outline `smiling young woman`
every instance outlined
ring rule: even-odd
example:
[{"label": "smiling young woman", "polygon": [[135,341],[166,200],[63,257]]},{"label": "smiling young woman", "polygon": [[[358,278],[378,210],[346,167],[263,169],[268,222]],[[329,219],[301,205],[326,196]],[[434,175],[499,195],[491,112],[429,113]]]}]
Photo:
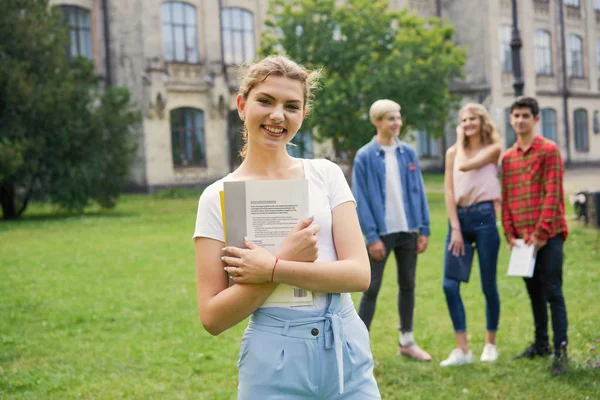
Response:
[{"label": "smiling young woman", "polygon": [[459,112],[460,123],[457,129],[457,143],[447,150],[445,169],[445,199],[449,223],[444,261],[443,288],[455,332],[457,348],[452,351],[447,359],[441,362],[442,367],[462,365],[472,363],[472,354],[468,347],[466,320],[466,316],[460,293],[461,282],[448,271],[450,265],[457,263],[452,258],[464,255],[467,247],[475,243],[480,270],[482,288],[486,301],[487,330],[485,345],[480,358],[481,362],[493,362],[499,357],[496,345],[496,335],[500,312],[500,302],[496,280],[497,262],[500,240],[496,222],[496,210],[502,195],[497,175],[499,158],[502,150],[496,130],[485,108],[481,104],[468,103]]},{"label": "smiling young woman", "polygon": [[[286,147],[300,128],[309,108],[318,73],[310,72],[283,56],[271,56],[250,66],[237,98],[237,108],[244,125],[243,163],[235,171],[208,187],[200,198],[194,236],[195,243],[199,313],[203,326],[215,336],[251,316],[240,348],[238,399],[283,397],[287,399],[304,398],[379,399],[380,395],[373,374],[373,363],[367,329],[355,311],[349,292],[366,290],[370,280],[369,263],[357,217],[354,199],[340,167],[326,160],[299,159],[289,156]],[[219,195],[225,181],[266,180],[270,179],[307,180],[309,187],[309,212],[313,217],[301,221],[288,235],[275,255],[250,242],[246,242],[247,249],[224,247]],[[263,307],[263,303],[280,282],[313,291],[314,305],[298,307]],[[228,287],[228,273],[237,284]]]}]

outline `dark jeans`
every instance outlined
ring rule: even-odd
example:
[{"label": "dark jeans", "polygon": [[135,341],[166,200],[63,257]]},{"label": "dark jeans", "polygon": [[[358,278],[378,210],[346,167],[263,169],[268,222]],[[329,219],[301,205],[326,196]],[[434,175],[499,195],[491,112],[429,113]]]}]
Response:
[{"label": "dark jeans", "polygon": [[[464,241],[475,245],[480,271],[481,286],[486,300],[487,331],[497,331],[500,312],[500,301],[497,286],[497,262],[500,243],[500,239],[496,223],[495,212],[493,202],[481,202],[468,207],[457,207],[457,212]],[[466,331],[466,315],[460,293],[460,281],[447,278],[444,271],[443,288],[445,293],[448,308],[455,332],[461,333]],[[449,256],[448,247],[450,242],[451,230],[449,225],[445,248],[444,270]]]},{"label": "dark jeans", "polygon": [[550,303],[555,354],[560,355],[561,343],[567,342],[567,330],[568,324],[566,307],[562,291],[563,251],[564,240],[561,234],[549,239],[544,247],[537,252],[536,262],[533,277],[524,279],[531,302],[535,328],[535,342],[540,346],[548,345],[548,314],[547,303]]},{"label": "dark jeans", "polygon": [[403,332],[412,332],[413,328],[413,316],[415,296],[414,292],[415,288],[415,281],[417,258],[417,240],[418,234],[411,232],[400,232],[382,236],[381,237],[386,249],[386,255],[384,259],[380,261],[370,260],[371,274],[371,281],[370,286],[361,296],[358,313],[369,330],[375,312],[377,297],[381,286],[384,269],[388,257],[393,249],[396,261],[399,290],[397,301],[400,318],[400,330]]}]

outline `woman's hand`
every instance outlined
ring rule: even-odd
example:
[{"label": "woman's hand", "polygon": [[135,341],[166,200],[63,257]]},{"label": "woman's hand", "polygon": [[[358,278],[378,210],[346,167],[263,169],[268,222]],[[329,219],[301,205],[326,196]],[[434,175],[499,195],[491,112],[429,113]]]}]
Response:
[{"label": "woman's hand", "polygon": [[465,252],[464,245],[464,241],[460,229],[452,228],[451,233],[451,238],[450,243],[448,247],[448,251],[450,251],[456,258],[460,255],[464,256]]},{"label": "woman's hand", "polygon": [[272,272],[275,265],[276,257],[263,247],[256,246],[253,242],[244,241],[248,249],[243,249],[235,247],[226,247],[222,250],[230,256],[224,256],[220,259],[227,265],[224,269],[232,278],[235,283],[262,283],[271,281]]},{"label": "woman's hand", "polygon": [[314,216],[300,221],[290,232],[284,240],[276,254],[279,258],[290,261],[307,262],[313,262],[317,260],[318,256],[318,243],[317,234],[320,230],[320,226],[314,223]]},{"label": "woman's hand", "polygon": [[456,127],[456,138],[457,147],[461,147],[463,146],[464,136],[464,130],[460,124]]}]

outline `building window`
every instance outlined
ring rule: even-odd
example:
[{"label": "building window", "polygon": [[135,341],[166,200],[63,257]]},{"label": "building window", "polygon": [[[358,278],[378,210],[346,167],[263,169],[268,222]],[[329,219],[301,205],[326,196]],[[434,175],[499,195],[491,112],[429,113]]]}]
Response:
[{"label": "building window", "polygon": [[550,108],[546,108],[541,110],[542,129],[542,136],[557,143],[557,136],[556,131],[557,133],[556,118],[556,111]]},{"label": "building window", "polygon": [[588,151],[588,124],[587,111],[584,109],[578,109],[574,111],[575,144],[575,149],[579,151]]},{"label": "building window", "polygon": [[510,122],[511,109],[509,108],[505,108],[505,138],[506,148],[512,147],[516,142],[517,141],[517,137],[515,132]]},{"label": "building window", "polygon": [[537,75],[552,75],[552,63],[551,48],[550,33],[544,30],[536,30],[535,37],[535,53],[536,71]]},{"label": "building window", "polygon": [[594,0],[594,8],[596,11],[600,11],[600,0]]},{"label": "building window", "polygon": [[195,166],[206,167],[205,137],[204,130],[204,114],[202,110],[190,108],[180,108],[171,111],[170,115],[171,125],[171,137],[173,160],[174,166],[179,167]]},{"label": "building window", "polygon": [[166,2],[161,4],[162,31],[164,59],[169,62],[194,63],[198,63],[197,26],[196,8],[192,5],[180,2]]},{"label": "building window", "polygon": [[229,111],[228,122],[229,152],[230,158],[230,170],[233,171],[239,167],[243,161],[240,153],[244,146],[243,133],[244,128],[237,109]]},{"label": "building window", "polygon": [[221,25],[222,41],[224,61],[227,65],[247,63],[251,62],[255,56],[254,33],[254,23],[253,14],[249,11],[239,8],[224,8],[221,13]]},{"label": "building window", "polygon": [[567,41],[567,63],[568,73],[569,77],[584,78],[583,61],[583,45],[581,37],[577,35],[573,34],[569,34]]},{"label": "building window", "polygon": [[500,47],[500,56],[502,67],[502,72],[512,72],[512,51],[510,46],[512,31],[512,27],[509,25],[501,25],[499,29]]},{"label": "building window", "polygon": [[431,135],[425,130],[421,130],[417,132],[417,152],[419,157],[434,157],[438,155],[437,140],[431,137]]},{"label": "building window", "polygon": [[91,30],[90,11],[81,7],[73,6],[60,6],[60,7],[69,26],[69,55],[72,57],[82,56],[91,59],[92,55]]},{"label": "building window", "polygon": [[600,72],[600,39],[598,40],[597,41],[597,67]]},{"label": "building window", "polygon": [[313,152],[312,131],[298,131],[298,132],[291,141],[295,146],[288,146],[288,152],[291,156],[301,158],[313,158]]},{"label": "building window", "polygon": [[577,7],[577,8],[580,7],[580,3],[579,0],[565,0],[564,3],[566,6]]}]

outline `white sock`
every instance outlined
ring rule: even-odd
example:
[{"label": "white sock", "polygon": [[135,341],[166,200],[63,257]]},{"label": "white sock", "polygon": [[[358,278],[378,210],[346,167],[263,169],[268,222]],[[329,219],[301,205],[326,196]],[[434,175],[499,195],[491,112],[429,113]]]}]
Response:
[{"label": "white sock", "polygon": [[402,333],[401,331],[400,336],[400,345],[403,346],[410,346],[414,344],[415,344],[413,334],[413,332],[406,332]]}]

